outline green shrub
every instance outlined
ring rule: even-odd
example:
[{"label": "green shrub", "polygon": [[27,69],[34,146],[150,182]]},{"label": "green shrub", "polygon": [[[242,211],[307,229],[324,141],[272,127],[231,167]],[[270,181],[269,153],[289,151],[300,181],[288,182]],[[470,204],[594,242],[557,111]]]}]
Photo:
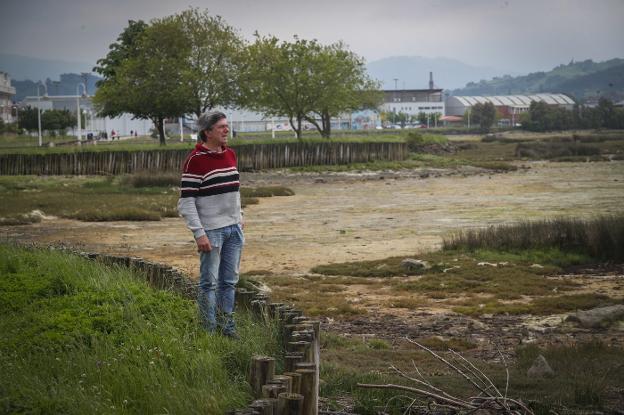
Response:
[{"label": "green shrub", "polygon": [[494,226],[484,229],[461,231],[450,237],[444,239],[443,245],[444,249],[466,249],[521,250],[554,248],[562,250],[582,253],[596,259],[609,260],[624,260],[624,216],[604,216],[592,220],[560,219],[530,222],[524,222],[512,225]]},{"label": "green shrub", "polygon": [[418,151],[424,146],[434,144],[445,144],[449,142],[446,136],[433,134],[423,134],[417,131],[411,131],[407,133],[405,140],[408,145],[409,151]]}]

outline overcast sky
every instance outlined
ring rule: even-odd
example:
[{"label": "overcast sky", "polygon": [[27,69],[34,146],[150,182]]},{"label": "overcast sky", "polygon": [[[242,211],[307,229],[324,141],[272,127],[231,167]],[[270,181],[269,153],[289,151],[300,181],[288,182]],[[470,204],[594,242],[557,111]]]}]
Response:
[{"label": "overcast sky", "polygon": [[469,64],[523,72],[549,69],[558,64],[576,60],[592,59],[598,61],[624,56],[624,0],[310,0],[188,0],[184,2],[160,0],[1,0],[0,52],[41,58],[93,63],[106,54],[109,46],[132,18],[147,20],[176,13],[190,6],[206,8],[212,13],[221,15],[247,39],[251,39],[254,30],[289,40],[296,34],[303,38],[316,38],[324,44],[344,40],[353,51],[370,61],[386,57],[399,55],[454,58]]}]

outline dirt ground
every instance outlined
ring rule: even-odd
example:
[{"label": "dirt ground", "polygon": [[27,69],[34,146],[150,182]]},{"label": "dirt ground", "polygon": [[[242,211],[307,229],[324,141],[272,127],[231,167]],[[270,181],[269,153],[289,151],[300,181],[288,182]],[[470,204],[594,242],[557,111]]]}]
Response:
[{"label": "dirt ground", "polygon": [[[400,255],[413,255],[438,248],[443,237],[456,230],[524,220],[569,216],[587,218],[600,214],[621,213],[624,209],[624,161],[595,163],[523,163],[516,172],[493,174],[471,168],[448,170],[416,170],[397,172],[314,174],[294,174],[281,171],[243,174],[242,180],[245,186],[281,185],[293,188],[295,196],[265,198],[245,209],[246,227],[246,245],[242,263],[242,272],[262,271],[269,274],[295,277],[307,274],[312,266],[335,262],[378,259]],[[509,347],[534,339],[538,335],[541,339],[573,337],[591,337],[593,333],[574,330],[571,335],[560,323],[562,316],[522,320],[512,316],[489,319],[474,319],[446,312],[432,305],[418,310],[387,308],[382,305],[392,293],[379,289],[379,284],[354,286],[345,292],[346,301],[368,305],[366,315],[339,321],[326,318],[325,323],[333,330],[354,335],[385,335],[391,338],[407,335],[471,336],[473,341],[484,342],[492,338],[508,339]],[[38,224],[0,228],[3,239],[70,245],[89,251],[137,256],[175,266],[195,277],[198,272],[198,260],[192,237],[181,219],[171,218],[156,222],[125,222],[91,223],[49,217]],[[622,290],[624,285],[622,272],[597,272],[590,275],[571,277],[583,279],[589,291]],[[624,343],[624,328],[614,328],[614,332],[604,333],[616,343]]]},{"label": "dirt ground", "polygon": [[[262,270],[277,274],[301,274],[318,264],[370,259],[379,259],[395,255],[409,255],[434,249],[440,245],[443,236],[455,230],[530,219],[552,218],[559,216],[590,217],[594,215],[624,211],[624,162],[594,163],[579,164],[536,162],[523,164],[518,171],[500,174],[488,174],[475,169],[445,170],[419,170],[400,172],[313,174],[296,174],[281,172],[244,174],[241,181],[248,186],[273,185],[287,186],[295,190],[295,196],[262,198],[259,204],[245,208],[246,245],[242,263],[242,272]],[[179,267],[194,276],[199,271],[192,237],[181,219],[171,218],[156,222],[117,222],[99,223],[50,218],[34,225],[0,228],[1,234],[7,239],[79,246],[89,250],[138,256]]]}]

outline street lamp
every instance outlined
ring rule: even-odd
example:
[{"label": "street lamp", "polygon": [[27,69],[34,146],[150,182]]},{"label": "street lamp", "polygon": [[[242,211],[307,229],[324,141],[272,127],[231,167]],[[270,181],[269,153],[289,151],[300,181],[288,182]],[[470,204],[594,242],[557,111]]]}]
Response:
[{"label": "street lamp", "polygon": [[18,129],[19,127],[19,106],[15,105],[11,107],[16,110],[15,122],[17,126]]},{"label": "street lamp", "polygon": [[81,85],[83,88],[83,96],[87,97],[86,92],[86,87],[84,83],[79,83],[76,88],[77,110],[77,135],[78,143],[81,144],[82,137],[81,136],[81,128],[82,130],[81,122],[80,101],[80,95],[79,93]]},{"label": "street lamp", "polygon": [[47,100],[48,96],[47,85],[40,81],[36,84],[37,86],[38,110],[38,136],[39,144],[40,148],[43,145],[42,140],[41,119],[41,109],[40,107],[41,103],[39,86],[43,86],[45,92],[43,98]]}]

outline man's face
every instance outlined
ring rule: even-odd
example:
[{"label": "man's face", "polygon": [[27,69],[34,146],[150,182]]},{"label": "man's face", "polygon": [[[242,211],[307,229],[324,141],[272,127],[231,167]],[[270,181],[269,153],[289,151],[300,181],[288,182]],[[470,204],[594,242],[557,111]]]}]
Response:
[{"label": "man's face", "polygon": [[223,146],[227,144],[229,129],[228,123],[226,118],[223,118],[213,125],[211,130],[206,131],[207,142],[215,145]]}]

